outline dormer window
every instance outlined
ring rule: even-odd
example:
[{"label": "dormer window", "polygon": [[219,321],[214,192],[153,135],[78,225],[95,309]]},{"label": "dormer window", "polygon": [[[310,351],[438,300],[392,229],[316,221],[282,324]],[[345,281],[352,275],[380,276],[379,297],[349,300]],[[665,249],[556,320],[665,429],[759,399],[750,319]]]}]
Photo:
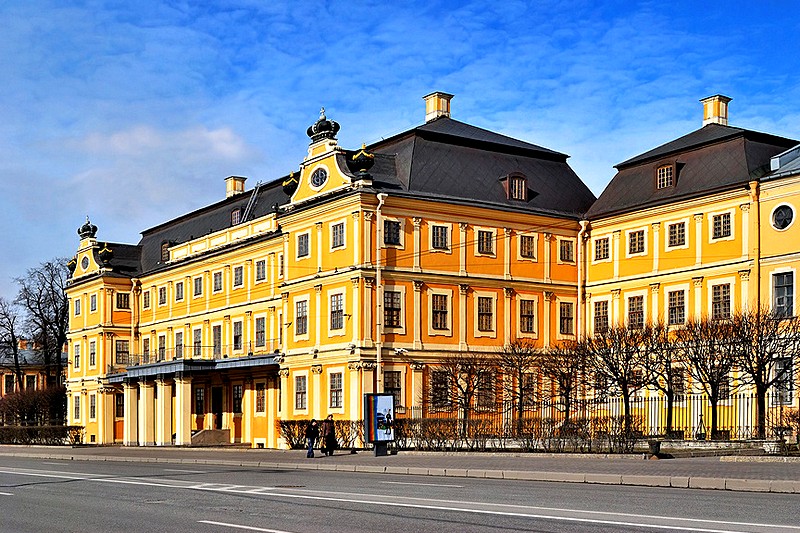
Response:
[{"label": "dormer window", "polygon": [[231,213],[231,225],[236,225],[240,223],[241,219],[241,209],[234,209]]},{"label": "dormer window", "polygon": [[511,176],[509,179],[509,198],[515,200],[526,201],[527,184],[526,179],[522,176]]},{"label": "dormer window", "polygon": [[674,186],[674,167],[672,164],[657,166],[656,173],[656,177],[657,189],[662,189]]},{"label": "dormer window", "polygon": [[170,258],[169,249],[170,244],[168,241],[161,244],[161,262],[168,262]]}]

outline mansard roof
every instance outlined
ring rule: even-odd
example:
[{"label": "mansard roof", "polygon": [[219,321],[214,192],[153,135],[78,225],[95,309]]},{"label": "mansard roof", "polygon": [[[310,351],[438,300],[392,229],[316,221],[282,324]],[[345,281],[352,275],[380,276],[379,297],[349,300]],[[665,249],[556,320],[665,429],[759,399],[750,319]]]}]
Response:
[{"label": "mansard roof", "polygon": [[[795,140],[750,130],[712,123],[693,132],[616,165],[617,173],[585,216],[590,220],[623,213],[746,186],[749,182],[761,179],[769,170],[770,158],[797,144]],[[657,168],[667,164],[673,166],[674,186],[658,189],[656,179]]]}]

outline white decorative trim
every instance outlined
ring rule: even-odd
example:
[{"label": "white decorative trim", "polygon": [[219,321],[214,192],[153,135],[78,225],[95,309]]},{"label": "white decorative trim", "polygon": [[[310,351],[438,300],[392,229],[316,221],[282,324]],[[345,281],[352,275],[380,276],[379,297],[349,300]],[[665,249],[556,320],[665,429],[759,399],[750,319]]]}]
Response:
[{"label": "white decorative trim", "polygon": [[[443,253],[450,254],[452,253],[453,245],[452,223],[436,222],[428,222],[428,252],[433,253]],[[433,228],[438,226],[447,228],[447,249],[434,248],[433,243]]]},{"label": "white decorative trim", "polygon": [[[473,336],[476,338],[497,338],[497,293],[485,291],[473,291],[472,296],[473,306]],[[491,329],[487,331],[479,331],[479,297],[491,298],[492,302],[492,320]]]},{"label": "white decorative trim", "polygon": [[[455,303],[453,300],[453,289],[428,288],[427,293],[428,336],[453,336],[452,326]],[[447,325],[445,329],[433,329],[433,312],[432,299],[433,295],[445,295],[448,299]]]},{"label": "white decorative trim", "polygon": [[[681,249],[689,249],[689,231],[690,223],[689,216],[681,219],[665,221],[664,226],[664,248],[665,252],[668,252]],[[684,224],[684,244],[680,245],[670,246],[669,241],[669,233],[670,227],[677,224]]]},{"label": "white decorative trim", "polygon": [[[498,245],[497,232],[496,228],[473,226],[474,256],[479,257],[487,257],[496,258]],[[483,253],[479,251],[479,231],[488,232],[492,233],[492,249],[490,253]]]},{"label": "white decorative trim", "polygon": [[[649,225],[630,229],[625,231],[625,239],[623,245],[625,248],[625,258],[646,256],[648,254],[649,246]],[[642,252],[630,253],[630,235],[643,230],[644,248]]]}]

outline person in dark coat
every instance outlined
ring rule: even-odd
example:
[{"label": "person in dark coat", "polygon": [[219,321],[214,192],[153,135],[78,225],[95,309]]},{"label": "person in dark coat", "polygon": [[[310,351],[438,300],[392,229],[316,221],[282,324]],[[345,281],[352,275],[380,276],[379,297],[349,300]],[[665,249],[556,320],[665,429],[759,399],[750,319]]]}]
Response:
[{"label": "person in dark coat", "polygon": [[307,426],[305,432],[305,437],[307,440],[307,458],[314,458],[314,446],[319,438],[320,436],[320,430],[316,420],[312,419]]},{"label": "person in dark coat", "polygon": [[326,419],[322,421],[321,427],[322,443],[322,451],[324,455],[332,456],[337,445],[333,415],[329,415]]}]

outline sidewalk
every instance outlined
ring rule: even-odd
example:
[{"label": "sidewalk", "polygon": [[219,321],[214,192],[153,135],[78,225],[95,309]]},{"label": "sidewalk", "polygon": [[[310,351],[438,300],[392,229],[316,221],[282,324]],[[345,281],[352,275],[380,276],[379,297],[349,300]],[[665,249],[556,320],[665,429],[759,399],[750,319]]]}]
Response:
[{"label": "sidewalk", "polygon": [[298,469],[456,477],[470,477],[536,481],[548,481],[765,492],[800,493],[800,458],[772,457],[706,457],[648,460],[642,455],[574,455],[558,454],[403,452],[393,456],[376,457],[368,450],[353,454],[340,450],[332,457],[317,456],[313,459],[306,459],[304,450],[289,451],[233,448],[107,447],[58,447],[1,445],[0,456],[85,461],[153,462],[179,464],[200,464],[265,468]]}]

